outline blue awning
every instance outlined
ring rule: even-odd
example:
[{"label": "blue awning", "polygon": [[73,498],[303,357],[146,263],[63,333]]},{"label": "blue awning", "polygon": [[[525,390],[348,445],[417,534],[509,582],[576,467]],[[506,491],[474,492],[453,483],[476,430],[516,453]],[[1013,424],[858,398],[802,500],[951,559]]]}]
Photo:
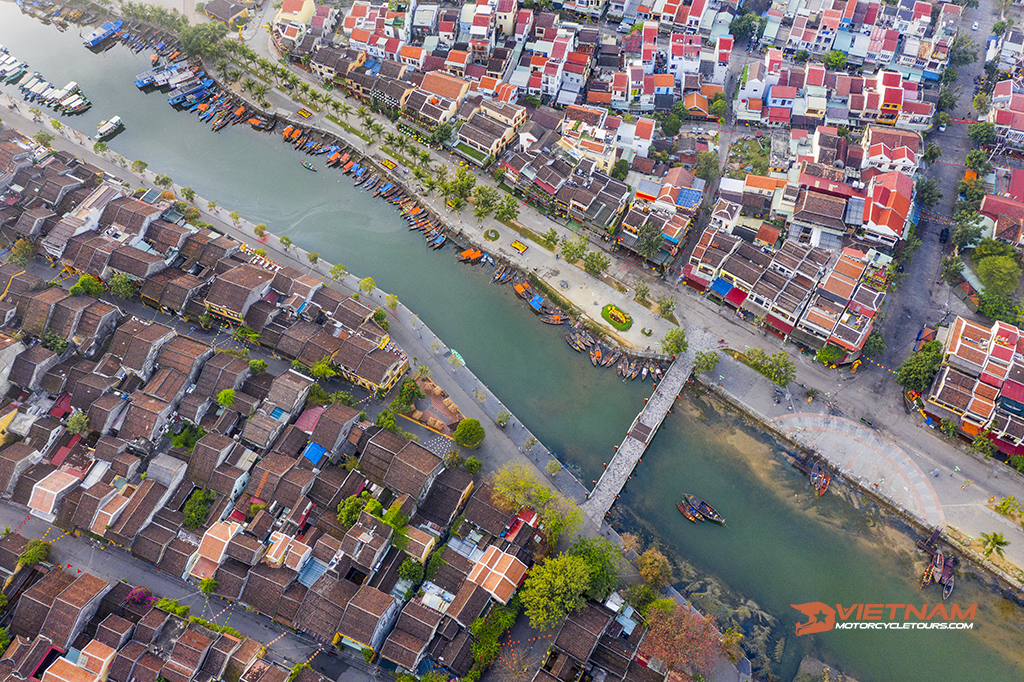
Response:
[{"label": "blue awning", "polygon": [[315,465],[318,465],[321,461],[326,453],[326,449],[322,446],[316,443],[310,442],[303,451],[303,456]]},{"label": "blue awning", "polygon": [[529,301],[529,305],[535,310],[539,311],[543,306],[544,300],[542,296],[538,295],[534,295],[532,299]]},{"label": "blue awning", "polygon": [[711,290],[723,298],[728,295],[728,294],[733,287],[731,283],[720,277],[713,281],[710,287]]}]

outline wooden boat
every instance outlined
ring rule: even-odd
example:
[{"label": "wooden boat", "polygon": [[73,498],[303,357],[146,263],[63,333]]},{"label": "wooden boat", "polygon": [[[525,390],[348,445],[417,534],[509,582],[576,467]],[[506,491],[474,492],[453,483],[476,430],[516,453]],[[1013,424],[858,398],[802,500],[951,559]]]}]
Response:
[{"label": "wooden boat", "polygon": [[816,488],[818,498],[819,497],[825,494],[829,486],[831,478],[831,472],[827,468],[823,472],[821,479],[818,486]]},{"label": "wooden boat", "polygon": [[618,360],[621,355],[621,351],[615,350],[605,355],[605,359],[602,363],[602,366],[606,367],[611,366]]},{"label": "wooden boat", "polygon": [[568,320],[567,316],[559,314],[550,314],[542,317],[542,322],[553,325],[560,325],[565,324]]},{"label": "wooden boat", "polygon": [[933,582],[938,583],[941,577],[945,562],[945,558],[941,549],[937,549],[935,554],[933,557]]},{"label": "wooden boat", "polygon": [[683,516],[695,524],[700,520],[694,514],[692,509],[687,505],[680,503],[676,503],[677,508]]},{"label": "wooden boat", "polygon": [[566,341],[574,351],[580,352],[581,350],[576,342],[575,335],[570,333],[565,336]]},{"label": "wooden boat", "polygon": [[590,356],[591,362],[595,367],[600,364],[602,355],[601,348],[600,344],[595,344],[591,351]]},{"label": "wooden boat", "polygon": [[710,521],[721,524],[725,523],[724,518],[712,507],[701,499],[693,495],[687,494],[685,498],[693,508],[700,512],[703,517]]},{"label": "wooden boat", "polygon": [[929,563],[925,570],[922,580],[921,589],[925,588],[930,584],[934,567],[933,563]]},{"label": "wooden boat", "polygon": [[624,376],[628,363],[624,354],[619,360],[616,366],[616,371],[617,375],[621,377]]},{"label": "wooden boat", "polygon": [[945,558],[939,581],[940,584],[945,585],[952,579],[954,566],[954,560],[952,556]]},{"label": "wooden boat", "polygon": [[648,373],[648,369],[645,363],[642,363],[641,368],[641,380],[642,382],[646,380]]},{"label": "wooden boat", "polygon": [[315,172],[317,172],[317,170],[311,162],[305,161],[301,161],[301,165],[308,170]]},{"label": "wooden boat", "polygon": [[947,600],[953,590],[955,581],[955,577],[951,573],[949,577],[945,583],[943,587],[943,600]]},{"label": "wooden boat", "polygon": [[505,271],[508,268],[507,264],[503,264],[497,268],[492,278],[492,283],[496,282],[503,276]]},{"label": "wooden boat", "polygon": [[636,377],[639,371],[637,367],[637,363],[635,360],[630,363],[628,371],[628,375],[630,380],[634,380]]}]

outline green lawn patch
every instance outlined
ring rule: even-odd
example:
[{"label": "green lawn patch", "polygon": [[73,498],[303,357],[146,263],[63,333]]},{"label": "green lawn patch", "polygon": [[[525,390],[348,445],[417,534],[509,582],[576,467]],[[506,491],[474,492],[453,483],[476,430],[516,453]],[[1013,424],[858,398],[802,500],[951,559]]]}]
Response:
[{"label": "green lawn patch", "polygon": [[767,175],[769,167],[769,150],[763,147],[759,140],[753,139],[743,139],[734,143],[730,149],[728,163],[739,165],[733,170],[743,173],[747,172],[759,175]]},{"label": "green lawn patch", "polygon": [[491,242],[496,241],[500,238],[500,234],[497,230],[489,229],[484,232],[484,239]]},{"label": "green lawn patch", "polygon": [[611,304],[607,304],[602,309],[601,314],[603,319],[614,327],[616,330],[625,332],[631,328],[633,321],[631,317],[615,305]]},{"label": "green lawn patch", "polygon": [[510,221],[498,220],[504,225],[515,232],[535,242],[539,246],[548,250],[554,253],[554,248],[548,248],[544,241],[542,236],[529,229]]}]

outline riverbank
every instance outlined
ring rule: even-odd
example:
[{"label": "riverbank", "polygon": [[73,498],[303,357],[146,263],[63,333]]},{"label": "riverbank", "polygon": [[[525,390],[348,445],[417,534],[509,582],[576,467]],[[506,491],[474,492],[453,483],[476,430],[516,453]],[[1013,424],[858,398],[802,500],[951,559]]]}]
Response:
[{"label": "riverbank", "polygon": [[[791,383],[783,400],[774,402],[777,385],[723,351],[718,365],[713,372],[695,376],[696,380],[755,421],[759,426],[802,451],[815,451],[825,459],[846,482],[890,509],[916,528],[926,538],[936,527],[943,531],[942,539],[963,556],[1001,580],[1021,601],[1024,597],[1024,572],[1017,568],[1008,573],[979,554],[977,537],[950,536],[947,510],[956,510],[958,519],[978,518],[988,521],[985,527],[1010,528],[1016,525],[988,509],[987,502],[969,490],[972,467],[948,472],[922,467],[934,464],[914,457],[912,452],[879,435],[871,427],[827,410],[820,400],[807,403],[800,386]],[[1006,557],[1017,566],[1024,565],[1024,545],[1012,544],[1005,548]],[[969,460],[978,466],[986,463]]]}]

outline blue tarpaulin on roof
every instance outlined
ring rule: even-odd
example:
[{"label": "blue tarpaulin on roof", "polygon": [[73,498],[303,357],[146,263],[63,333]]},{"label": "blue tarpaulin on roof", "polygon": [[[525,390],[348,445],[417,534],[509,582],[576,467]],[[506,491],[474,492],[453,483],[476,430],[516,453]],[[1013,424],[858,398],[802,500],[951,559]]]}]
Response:
[{"label": "blue tarpaulin on roof", "polygon": [[702,197],[702,192],[699,190],[691,188],[682,188],[680,191],[676,201],[677,206],[693,209],[700,205]]},{"label": "blue tarpaulin on roof", "polygon": [[710,287],[711,290],[722,297],[725,297],[733,287],[731,283],[720,277],[713,281]]},{"label": "blue tarpaulin on roof", "polygon": [[321,445],[311,442],[306,447],[303,452],[303,456],[315,465],[318,465],[326,453],[326,449]]},{"label": "blue tarpaulin on roof", "polygon": [[539,311],[542,309],[544,301],[543,297],[539,295],[534,295],[532,299],[529,302],[529,304],[534,310]]}]

